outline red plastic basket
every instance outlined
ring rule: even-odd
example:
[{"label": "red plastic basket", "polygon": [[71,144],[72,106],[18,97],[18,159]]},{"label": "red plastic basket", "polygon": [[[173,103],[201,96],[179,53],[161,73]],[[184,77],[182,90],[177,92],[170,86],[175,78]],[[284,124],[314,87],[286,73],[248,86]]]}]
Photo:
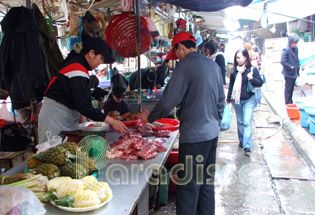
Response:
[{"label": "red plastic basket", "polygon": [[[134,57],[138,55],[137,48],[137,17],[129,12],[126,12],[112,17],[106,30],[106,41],[110,47],[114,50],[120,55],[124,57]],[[149,29],[148,30],[146,19],[140,16],[140,54],[142,54],[149,49],[152,39]]]}]

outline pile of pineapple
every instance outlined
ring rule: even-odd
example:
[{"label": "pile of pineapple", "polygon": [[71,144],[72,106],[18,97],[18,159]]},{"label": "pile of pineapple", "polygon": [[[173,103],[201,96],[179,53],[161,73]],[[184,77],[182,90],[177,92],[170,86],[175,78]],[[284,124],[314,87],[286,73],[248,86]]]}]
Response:
[{"label": "pile of pineapple", "polygon": [[98,182],[94,176],[87,176],[80,179],[72,179],[69,177],[58,177],[51,179],[48,183],[48,190],[54,194],[58,198],[54,200],[55,204],[62,206],[78,208],[92,207],[108,200],[112,196],[112,192],[107,182]]},{"label": "pile of pineapple", "polygon": [[76,143],[72,142],[67,142],[54,147],[49,149],[44,152],[39,153],[34,155],[29,158],[27,162],[27,166],[30,172],[36,174],[41,174],[48,177],[50,179],[61,176],[68,176],[74,179],[80,179],[85,176],[90,175],[98,171],[96,167],[94,159],[89,158],[87,154],[79,150]]}]

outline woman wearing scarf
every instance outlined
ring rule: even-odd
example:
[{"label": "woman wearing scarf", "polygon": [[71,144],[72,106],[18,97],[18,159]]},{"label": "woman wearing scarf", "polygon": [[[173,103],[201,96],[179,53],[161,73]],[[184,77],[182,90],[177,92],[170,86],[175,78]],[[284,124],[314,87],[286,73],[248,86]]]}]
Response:
[{"label": "woman wearing scarf", "polygon": [[262,87],[263,82],[259,74],[258,68],[252,67],[248,51],[245,49],[241,49],[236,52],[234,59],[234,70],[230,77],[229,89],[226,102],[228,103],[232,102],[234,107],[237,119],[238,137],[240,142],[239,146],[244,149],[245,156],[250,156],[251,151],[252,127],[252,122],[254,109],[257,104],[254,93],[248,88],[249,81],[253,87]]}]

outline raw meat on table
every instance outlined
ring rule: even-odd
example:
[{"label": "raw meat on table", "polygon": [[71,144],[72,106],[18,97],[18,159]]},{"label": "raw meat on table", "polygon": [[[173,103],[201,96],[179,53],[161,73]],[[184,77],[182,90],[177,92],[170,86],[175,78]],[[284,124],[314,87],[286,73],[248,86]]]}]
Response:
[{"label": "raw meat on table", "polygon": [[110,159],[118,158],[125,159],[128,161],[140,158],[145,160],[148,159],[156,157],[158,154],[158,152],[163,152],[168,150],[162,145],[166,140],[164,139],[145,139],[140,136],[137,134],[135,135],[134,133],[130,135],[131,136],[127,135],[122,136],[111,145],[114,148],[110,149],[112,150],[106,151],[106,156]]}]

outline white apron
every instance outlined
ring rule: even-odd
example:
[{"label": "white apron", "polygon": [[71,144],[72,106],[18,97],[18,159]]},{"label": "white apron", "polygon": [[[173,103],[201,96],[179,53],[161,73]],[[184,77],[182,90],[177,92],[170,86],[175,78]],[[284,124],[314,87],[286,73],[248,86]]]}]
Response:
[{"label": "white apron", "polygon": [[43,104],[40,111],[39,118],[38,126],[39,130],[39,144],[46,141],[46,131],[50,131],[52,136],[59,135],[60,131],[73,131],[78,129],[80,114],[77,110],[71,109],[64,105],[52,99],[45,97]]}]

